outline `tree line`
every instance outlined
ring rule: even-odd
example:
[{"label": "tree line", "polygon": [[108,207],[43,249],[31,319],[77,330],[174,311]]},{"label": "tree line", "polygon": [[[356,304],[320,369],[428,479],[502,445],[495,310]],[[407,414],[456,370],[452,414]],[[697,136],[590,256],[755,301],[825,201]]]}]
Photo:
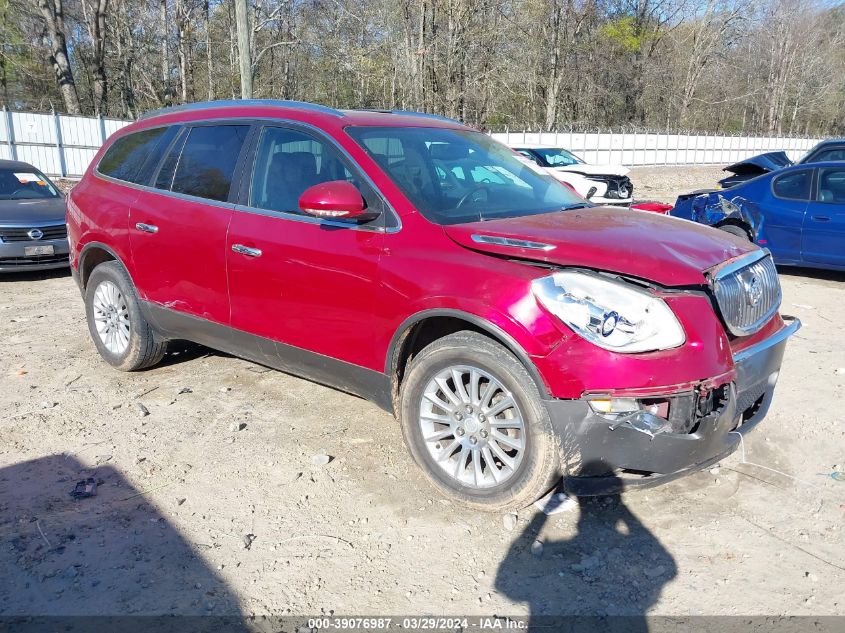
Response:
[{"label": "tree line", "polygon": [[133,118],[147,110],[179,103],[246,96],[312,101],[335,107],[420,110],[454,117],[486,130],[616,128],[817,135],[843,133],[845,88],[845,6],[826,0],[0,0],[0,101],[11,110],[45,110]]}]

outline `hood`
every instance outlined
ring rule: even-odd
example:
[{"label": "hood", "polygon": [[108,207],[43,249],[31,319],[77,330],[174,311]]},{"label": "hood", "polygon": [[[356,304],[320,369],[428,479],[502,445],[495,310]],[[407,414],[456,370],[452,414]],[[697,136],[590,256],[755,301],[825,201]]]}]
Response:
[{"label": "hood", "polygon": [[[564,266],[575,266],[608,271],[649,280],[665,286],[691,286],[705,283],[704,271],[730,259],[759,248],[752,243],[722,231],[684,220],[648,212],[597,207],[531,216],[444,226],[445,233],[458,244],[477,251]],[[472,235],[528,241],[555,247],[547,250],[502,244],[476,241]]]},{"label": "hood", "polygon": [[566,165],[568,166],[551,167],[550,170],[577,173],[587,175],[600,175],[623,176],[627,175],[630,170],[624,166],[618,165],[604,165],[582,164]]},{"label": "hood", "polygon": [[771,172],[794,164],[783,151],[766,153],[751,157],[728,166],[722,170],[739,175],[756,175]]},{"label": "hood", "polygon": [[42,225],[51,223],[58,224],[65,224],[66,202],[63,196],[58,198],[22,200],[0,200],[0,225]]}]

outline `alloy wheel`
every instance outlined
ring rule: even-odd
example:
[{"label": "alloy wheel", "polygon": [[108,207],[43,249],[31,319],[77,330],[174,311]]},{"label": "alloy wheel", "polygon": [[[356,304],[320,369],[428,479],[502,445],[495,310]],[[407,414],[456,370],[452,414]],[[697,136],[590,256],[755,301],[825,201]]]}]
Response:
[{"label": "alloy wheel", "polygon": [[99,338],[108,351],[118,356],[122,355],[127,349],[129,345],[131,327],[127,302],[117,285],[110,281],[106,280],[99,284],[95,291],[93,299],[93,311],[96,328]]},{"label": "alloy wheel", "polygon": [[419,407],[419,422],[424,442],[432,459],[448,476],[466,486],[474,488],[488,488],[502,484],[515,474],[525,453],[527,439],[524,418],[514,397],[499,380],[486,371],[473,366],[457,365],[440,371],[426,385]]}]

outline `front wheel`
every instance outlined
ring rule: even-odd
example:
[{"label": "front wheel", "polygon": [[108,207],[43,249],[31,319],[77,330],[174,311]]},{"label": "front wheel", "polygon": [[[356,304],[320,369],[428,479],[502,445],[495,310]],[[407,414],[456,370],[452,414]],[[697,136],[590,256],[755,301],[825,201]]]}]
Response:
[{"label": "front wheel", "polygon": [[462,503],[481,509],[495,511],[525,507],[546,493],[560,477],[560,444],[536,386],[523,365],[505,348],[480,333],[465,331],[449,335],[428,345],[411,362],[402,385],[400,399],[400,422],[408,449],[428,478],[442,493]]}]

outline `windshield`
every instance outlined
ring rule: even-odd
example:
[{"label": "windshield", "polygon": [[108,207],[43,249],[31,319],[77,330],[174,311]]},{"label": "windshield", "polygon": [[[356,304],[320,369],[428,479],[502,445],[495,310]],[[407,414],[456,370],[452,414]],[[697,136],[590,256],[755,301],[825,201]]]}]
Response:
[{"label": "windshield", "polygon": [[532,151],[539,155],[546,164],[552,167],[576,165],[585,163],[584,161],[565,149],[555,148],[533,148]]},{"label": "windshield", "polygon": [[455,224],[474,221],[525,216],[588,206],[583,200],[546,173],[538,165],[480,132],[435,128],[379,127],[351,127],[346,130],[381,167],[426,218],[439,224]]},{"label": "windshield", "polygon": [[55,198],[59,197],[59,193],[49,180],[41,173],[31,169],[22,168],[18,169],[0,169],[0,200],[33,199]]}]

